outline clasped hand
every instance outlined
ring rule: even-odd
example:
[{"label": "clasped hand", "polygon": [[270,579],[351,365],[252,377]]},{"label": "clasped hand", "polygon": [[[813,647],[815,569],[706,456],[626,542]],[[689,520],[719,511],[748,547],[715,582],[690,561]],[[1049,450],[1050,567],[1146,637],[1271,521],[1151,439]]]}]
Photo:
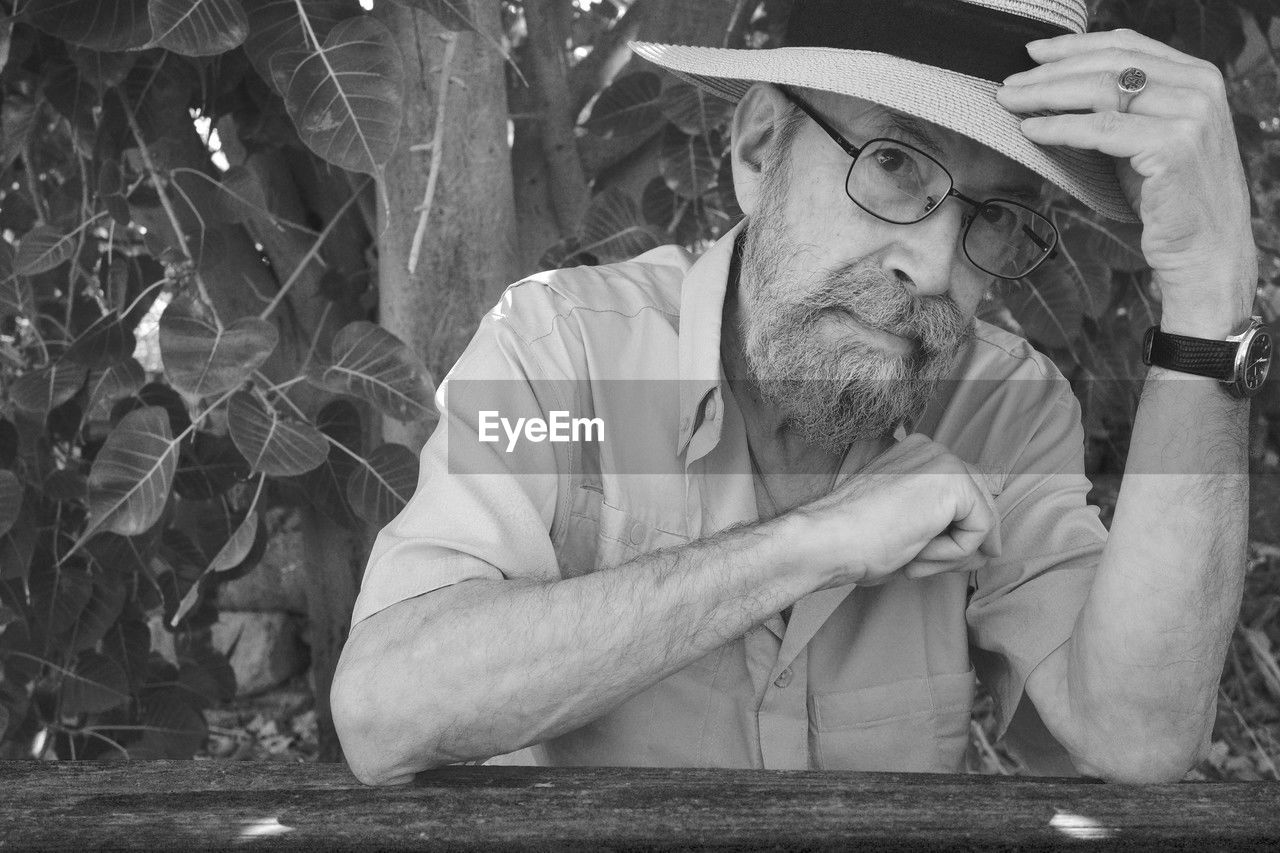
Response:
[{"label": "clasped hand", "polygon": [[820,571],[820,589],[848,584],[877,585],[900,573],[914,579],[950,571],[970,571],[981,554],[992,558],[1001,554],[999,511],[983,474],[925,436],[915,433],[898,442],[824,497],[793,511],[785,518],[796,544],[787,546],[787,556],[806,569]]}]

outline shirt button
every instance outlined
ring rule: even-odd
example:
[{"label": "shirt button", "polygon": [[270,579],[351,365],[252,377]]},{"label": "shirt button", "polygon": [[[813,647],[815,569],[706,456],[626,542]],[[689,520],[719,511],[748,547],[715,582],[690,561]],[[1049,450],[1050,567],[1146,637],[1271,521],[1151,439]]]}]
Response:
[{"label": "shirt button", "polygon": [[642,522],[636,522],[631,528],[629,536],[631,543],[636,546],[642,545],[645,539],[645,530]]},{"label": "shirt button", "polygon": [[785,688],[791,683],[793,676],[793,669],[789,667],[782,671],[773,683],[777,688]]}]

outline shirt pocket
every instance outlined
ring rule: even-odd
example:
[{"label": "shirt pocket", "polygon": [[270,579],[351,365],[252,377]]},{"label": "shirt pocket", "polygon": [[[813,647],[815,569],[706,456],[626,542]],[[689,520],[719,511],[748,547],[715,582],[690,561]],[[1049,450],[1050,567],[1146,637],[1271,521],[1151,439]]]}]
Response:
[{"label": "shirt pocket", "polygon": [[975,692],[975,673],[971,667],[967,672],[925,676],[877,686],[813,694],[810,700],[811,751],[819,769],[876,771],[955,772],[961,768],[968,742],[969,724]]},{"label": "shirt pocket", "polygon": [[600,502],[596,568],[612,568],[642,554],[666,547],[687,544],[688,538],[658,528],[638,517],[611,504],[606,499]]}]

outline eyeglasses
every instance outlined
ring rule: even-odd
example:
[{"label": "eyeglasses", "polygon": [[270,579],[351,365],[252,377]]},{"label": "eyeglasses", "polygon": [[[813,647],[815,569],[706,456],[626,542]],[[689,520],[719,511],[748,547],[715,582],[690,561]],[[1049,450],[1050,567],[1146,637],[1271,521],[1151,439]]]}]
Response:
[{"label": "eyeglasses", "polygon": [[955,190],[952,175],[933,157],[899,139],[875,138],[859,148],[847,140],[803,100],[783,87],[782,92],[828,134],[853,159],[845,183],[846,194],[859,208],[884,221],[897,224],[916,224],[935,212],[950,195],[975,208],[965,227],[963,245],[966,256],[977,268],[1002,279],[1017,279],[1026,276],[1055,254],[1060,235],[1054,225],[1042,215],[1017,201],[995,198],[978,202]]}]

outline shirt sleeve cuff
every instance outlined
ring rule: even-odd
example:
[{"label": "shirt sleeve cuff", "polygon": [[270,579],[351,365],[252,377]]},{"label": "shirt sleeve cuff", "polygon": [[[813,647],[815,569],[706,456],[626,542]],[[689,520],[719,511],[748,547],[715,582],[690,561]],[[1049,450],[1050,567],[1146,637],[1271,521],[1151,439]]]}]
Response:
[{"label": "shirt sleeve cuff", "polygon": [[468,580],[476,579],[503,580],[503,575],[497,568],[477,558],[462,554],[455,553],[428,558],[413,566],[400,565],[394,571],[366,572],[367,582],[362,586],[354,608],[351,621],[353,625],[399,602]]}]

